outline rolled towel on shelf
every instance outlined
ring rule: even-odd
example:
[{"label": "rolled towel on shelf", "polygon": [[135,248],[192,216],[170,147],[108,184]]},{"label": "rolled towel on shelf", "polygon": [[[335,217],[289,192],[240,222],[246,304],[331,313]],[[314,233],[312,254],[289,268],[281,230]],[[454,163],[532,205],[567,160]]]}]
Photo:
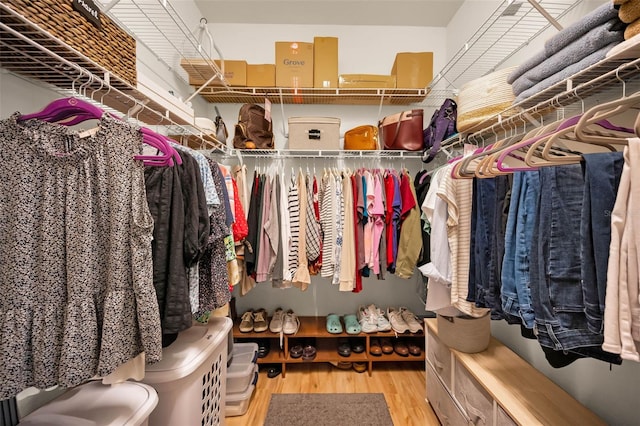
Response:
[{"label": "rolled towel on shelf", "polygon": [[594,28],[583,36],[577,39],[539,64],[531,68],[514,81],[512,83],[512,90],[516,96],[548,77],[553,75],[570,65],[579,62],[583,59],[591,54],[612,43],[621,43],[624,39],[624,24],[616,17],[599,26]]},{"label": "rolled towel on shelf", "polygon": [[586,57],[577,63],[572,64],[549,77],[541,81],[535,85],[519,94],[515,99],[514,103],[518,103],[545,90],[561,81],[566,79],[572,76],[604,59],[609,51],[615,46],[619,44],[617,41],[606,46]]},{"label": "rolled towel on shelf", "polygon": [[640,34],[640,19],[638,19],[633,22],[627,25],[626,30],[625,28],[624,36],[625,40],[631,39],[633,37],[639,34]]},{"label": "rolled towel on shelf", "polygon": [[640,18],[640,0],[630,0],[620,6],[618,14],[620,20],[626,23],[631,23],[635,21]]}]

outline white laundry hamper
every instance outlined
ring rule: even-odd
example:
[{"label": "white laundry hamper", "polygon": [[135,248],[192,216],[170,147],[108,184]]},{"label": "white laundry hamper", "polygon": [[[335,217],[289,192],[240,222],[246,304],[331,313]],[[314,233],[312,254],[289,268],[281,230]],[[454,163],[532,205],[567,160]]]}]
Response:
[{"label": "white laundry hamper", "polygon": [[149,416],[158,403],[158,397],[154,388],[142,383],[129,381],[112,385],[103,385],[101,381],[93,381],[70,389],[28,415],[21,419],[19,426],[147,426]]},{"label": "white laundry hamper", "polygon": [[144,381],[156,389],[159,399],[158,405],[149,418],[149,426],[212,426],[224,424],[228,335],[233,325],[231,318],[221,317],[210,317],[208,324],[195,324],[190,328],[180,333],[175,341],[163,350],[163,357],[160,362],[147,366]]}]

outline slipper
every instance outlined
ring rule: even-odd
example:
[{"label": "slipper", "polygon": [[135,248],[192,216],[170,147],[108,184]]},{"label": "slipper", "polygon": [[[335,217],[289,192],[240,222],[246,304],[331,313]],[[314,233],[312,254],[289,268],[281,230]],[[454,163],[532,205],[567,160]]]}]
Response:
[{"label": "slipper", "polygon": [[361,327],[359,323],[355,314],[348,314],[343,317],[347,334],[359,334],[361,331]]},{"label": "slipper", "polygon": [[339,316],[335,314],[328,314],[326,320],[326,327],[328,332],[332,334],[339,334],[343,332],[342,324],[341,324]]},{"label": "slipper", "polygon": [[274,378],[278,376],[281,372],[280,368],[276,367],[269,367],[267,371],[267,377],[270,378]]}]

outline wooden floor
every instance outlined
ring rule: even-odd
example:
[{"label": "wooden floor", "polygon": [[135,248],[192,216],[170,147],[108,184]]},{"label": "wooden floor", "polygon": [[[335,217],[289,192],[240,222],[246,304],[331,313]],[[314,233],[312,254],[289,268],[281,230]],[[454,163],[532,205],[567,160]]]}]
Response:
[{"label": "wooden floor", "polygon": [[257,385],[245,415],[225,418],[227,426],[258,426],[263,424],[269,405],[271,394],[278,393],[384,393],[395,426],[427,426],[440,424],[431,408],[425,399],[425,378],[424,363],[390,363],[375,363],[371,377],[366,373],[358,373],[353,370],[340,370],[327,363],[302,364],[288,365],[285,379],[281,375],[271,379],[266,376],[266,368],[261,369]]}]

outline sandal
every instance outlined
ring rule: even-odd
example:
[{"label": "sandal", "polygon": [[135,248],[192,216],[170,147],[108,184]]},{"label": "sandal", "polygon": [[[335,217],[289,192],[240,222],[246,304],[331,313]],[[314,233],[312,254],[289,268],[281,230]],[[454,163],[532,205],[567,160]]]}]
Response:
[{"label": "sandal", "polygon": [[329,333],[334,334],[339,334],[343,332],[343,329],[340,320],[339,316],[335,314],[329,314],[326,318],[326,328]]},{"label": "sandal", "polygon": [[343,317],[347,334],[359,334],[361,331],[361,327],[359,323],[355,314],[348,314]]}]

